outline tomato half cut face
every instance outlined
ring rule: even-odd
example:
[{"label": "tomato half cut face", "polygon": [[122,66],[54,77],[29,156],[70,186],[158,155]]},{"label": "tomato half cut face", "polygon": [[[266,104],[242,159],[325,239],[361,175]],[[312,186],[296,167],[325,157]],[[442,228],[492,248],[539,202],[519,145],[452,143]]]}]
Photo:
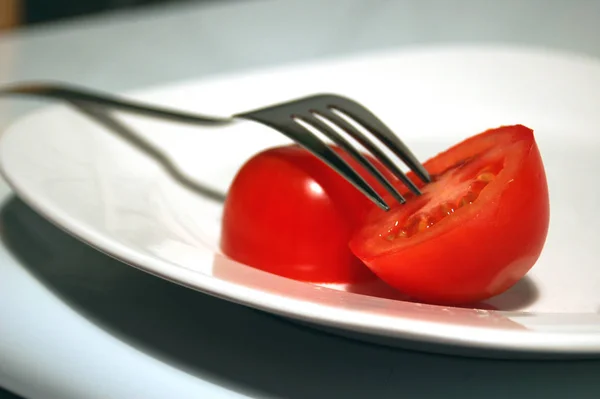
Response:
[{"label": "tomato half cut face", "polygon": [[424,302],[444,304],[473,303],[501,293],[509,288],[525,275],[538,259],[545,241],[549,222],[548,188],[541,157],[531,129],[518,125],[489,130],[470,138],[429,160],[424,165],[433,177],[433,182],[421,188],[424,195],[410,198],[405,205],[398,205],[388,212],[373,210],[367,221],[351,238],[350,247],[354,254],[384,281],[406,294]]}]

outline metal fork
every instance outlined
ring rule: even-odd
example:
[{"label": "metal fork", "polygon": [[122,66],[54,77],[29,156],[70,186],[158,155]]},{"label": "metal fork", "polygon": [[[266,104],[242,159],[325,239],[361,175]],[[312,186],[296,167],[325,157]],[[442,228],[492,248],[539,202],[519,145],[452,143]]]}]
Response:
[{"label": "metal fork", "polygon": [[18,84],[0,88],[0,96],[18,95],[42,97],[66,101],[73,105],[85,104],[189,124],[212,125],[221,125],[230,123],[239,118],[258,122],[275,129],[303,147],[331,167],[382,209],[389,210],[389,206],[373,187],[366,182],[356,170],[351,167],[329,146],[307,127],[309,126],[321,133],[347,153],[372,175],[399,202],[404,203],[405,199],[395,186],[357,149],[332,126],[339,128],[365,148],[414,193],[420,195],[420,190],[400,169],[396,163],[391,159],[349,120],[361,126],[408,166],[418,178],[425,182],[430,182],[430,177],[427,171],[405,144],[378,118],[370,111],[360,104],[350,99],[335,94],[318,94],[269,106],[251,111],[239,113],[227,118],[193,114],[128,100],[78,87],[64,84],[40,83],[36,84]]}]

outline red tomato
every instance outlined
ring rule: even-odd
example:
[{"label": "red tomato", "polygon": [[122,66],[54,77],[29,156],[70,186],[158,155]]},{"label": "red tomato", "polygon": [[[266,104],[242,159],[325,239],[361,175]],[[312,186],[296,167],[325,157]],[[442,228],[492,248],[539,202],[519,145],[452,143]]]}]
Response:
[{"label": "red tomato", "polygon": [[299,280],[323,283],[353,283],[376,279],[373,273],[352,254],[348,245],[352,233],[374,205],[352,186],[320,160],[299,146],[294,145],[267,150],[253,157],[240,170],[231,185],[224,207],[222,226],[221,245],[224,254],[237,261],[279,275]]},{"label": "red tomato", "polygon": [[352,237],[349,247],[370,269],[389,285],[420,301],[442,304],[472,303],[497,295],[509,288],[526,274],[538,259],[546,238],[549,222],[549,201],[547,184],[542,160],[531,129],[518,125],[490,130],[473,137],[438,155],[424,164],[435,180],[423,188],[423,195],[409,200],[406,205],[399,205],[389,212],[375,211]]}]

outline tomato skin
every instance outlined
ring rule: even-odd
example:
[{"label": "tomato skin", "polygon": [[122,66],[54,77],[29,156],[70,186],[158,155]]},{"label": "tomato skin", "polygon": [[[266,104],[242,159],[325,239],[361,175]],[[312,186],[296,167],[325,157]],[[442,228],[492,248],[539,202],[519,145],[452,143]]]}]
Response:
[{"label": "tomato skin", "polygon": [[252,157],[239,171],[231,185],[224,207],[221,240],[221,248],[224,254],[237,261],[262,270],[297,280],[319,283],[357,283],[376,279],[375,275],[349,250],[348,243],[352,233],[363,220],[367,212],[375,207],[369,200],[320,160],[299,146],[291,145],[266,150]]},{"label": "tomato skin", "polygon": [[[499,294],[511,287],[527,273],[537,260],[545,243],[549,221],[548,189],[542,160],[532,131],[522,126],[513,126],[490,130],[471,138],[425,163],[428,172],[435,174],[460,158],[468,146],[475,147],[480,143],[497,141],[516,153],[510,160],[508,155],[504,170],[499,176],[499,180],[485,190],[475,202],[467,207],[468,216],[460,218],[458,212],[443,220],[429,231],[399,243],[381,244],[381,237],[373,237],[374,228],[387,216],[380,215],[353,236],[350,246],[354,253],[387,284],[420,301],[439,304],[461,304],[477,302]],[[503,144],[499,137],[509,137]]]}]

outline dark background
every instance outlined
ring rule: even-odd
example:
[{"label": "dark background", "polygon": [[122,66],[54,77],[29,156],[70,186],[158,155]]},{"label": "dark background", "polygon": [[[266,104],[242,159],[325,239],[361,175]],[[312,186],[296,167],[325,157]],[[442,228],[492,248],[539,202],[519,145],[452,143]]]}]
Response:
[{"label": "dark background", "polygon": [[155,5],[159,4],[199,2],[222,2],[228,0],[85,0],[81,1],[65,0],[21,0],[21,25],[33,25],[99,13],[123,9],[129,9]]}]

